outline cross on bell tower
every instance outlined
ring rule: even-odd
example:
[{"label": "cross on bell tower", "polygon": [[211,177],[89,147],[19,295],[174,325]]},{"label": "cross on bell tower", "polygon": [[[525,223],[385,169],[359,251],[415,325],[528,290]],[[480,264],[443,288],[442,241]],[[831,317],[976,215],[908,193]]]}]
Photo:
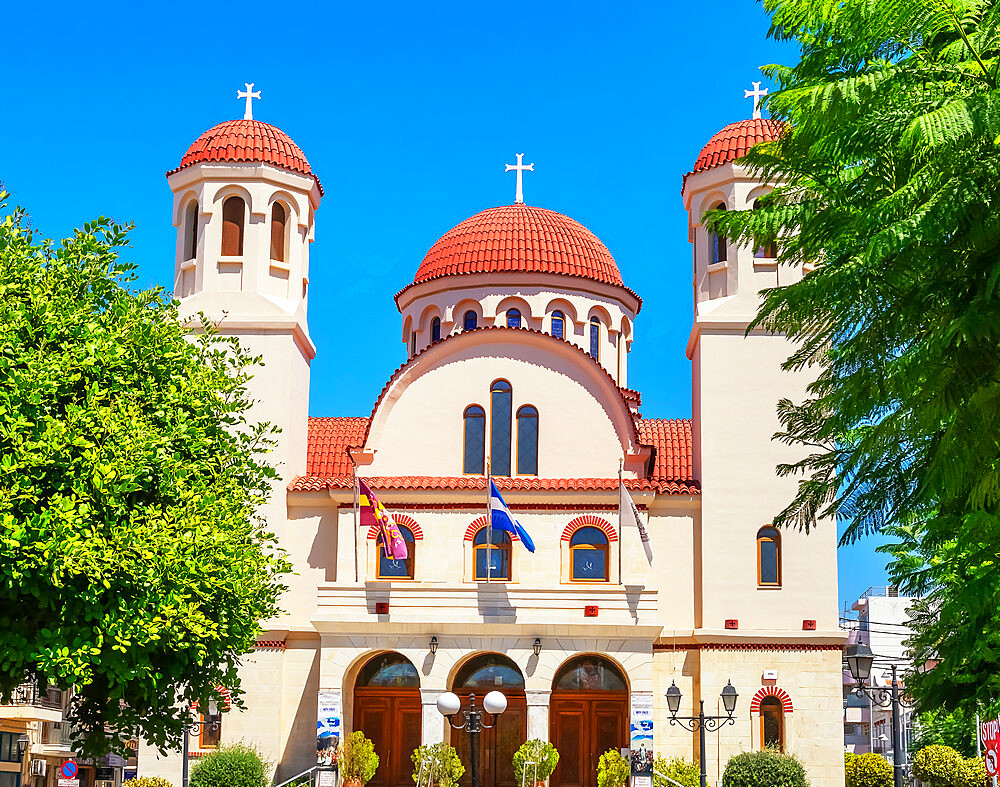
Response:
[{"label": "cross on bell tower", "polygon": [[533,171],[533,163],[528,165],[522,165],[523,153],[516,154],[517,164],[513,165],[507,164],[504,172],[508,172],[512,170],[516,170],[516,189],[515,204],[524,204],[523,194],[522,173],[525,171]]},{"label": "cross on bell tower", "polygon": [[249,120],[253,120],[252,109],[252,99],[261,97],[260,91],[253,91],[254,83],[245,83],[246,91],[238,91],[237,98],[246,98],[246,106],[244,119]]},{"label": "cross on bell tower", "polygon": [[751,82],[755,90],[745,90],[745,98],[753,97],[754,101],[754,107],[752,117],[754,119],[761,119],[761,111],[760,107],[761,99],[768,94],[768,89],[760,89],[761,81]]}]

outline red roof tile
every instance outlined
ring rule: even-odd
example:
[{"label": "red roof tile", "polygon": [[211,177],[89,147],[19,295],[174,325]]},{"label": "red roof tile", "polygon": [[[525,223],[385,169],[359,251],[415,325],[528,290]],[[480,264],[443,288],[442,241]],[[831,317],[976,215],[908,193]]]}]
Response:
[{"label": "red roof tile", "polygon": [[306,477],[340,477],[353,478],[352,465],[347,453],[347,447],[361,447],[364,441],[369,419],[364,417],[310,417],[308,423]]},{"label": "red roof tile", "polygon": [[639,431],[640,444],[653,446],[655,452],[653,469],[650,478],[657,483],[672,481],[698,486],[693,477],[693,447],[692,424],[689,419],[637,419],[636,423]]},{"label": "red roof tile", "polygon": [[716,133],[702,149],[690,173],[684,176],[685,182],[689,175],[729,163],[745,156],[753,146],[759,143],[777,140],[786,126],[783,122],[765,118],[758,118],[732,123]]},{"label": "red roof tile", "polygon": [[313,177],[322,191],[322,187],[302,151],[283,131],[271,125],[255,120],[240,119],[223,122],[203,133],[189,148],[183,157],[179,167],[167,173],[169,175],[196,164],[206,162],[265,163]]}]

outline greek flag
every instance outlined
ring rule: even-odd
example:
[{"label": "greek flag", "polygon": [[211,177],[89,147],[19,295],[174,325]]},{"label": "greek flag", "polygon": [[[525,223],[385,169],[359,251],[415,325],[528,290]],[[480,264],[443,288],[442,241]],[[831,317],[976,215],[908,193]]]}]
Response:
[{"label": "greek flag", "polygon": [[528,550],[533,553],[535,549],[534,543],[526,531],[516,520],[503,500],[494,482],[490,479],[490,494],[491,528],[502,530],[517,536]]}]

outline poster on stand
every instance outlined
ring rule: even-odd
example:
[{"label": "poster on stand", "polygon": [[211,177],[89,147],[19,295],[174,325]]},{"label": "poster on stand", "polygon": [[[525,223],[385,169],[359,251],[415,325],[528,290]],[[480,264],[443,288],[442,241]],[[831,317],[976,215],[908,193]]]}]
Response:
[{"label": "poster on stand", "polygon": [[318,692],[317,745],[317,765],[336,768],[336,756],[340,741],[342,728],[341,724],[342,708],[340,692]]},{"label": "poster on stand", "polygon": [[630,758],[632,782],[632,787],[652,787],[653,781],[653,714],[652,696],[641,695],[637,696],[633,695],[632,699],[630,733]]}]

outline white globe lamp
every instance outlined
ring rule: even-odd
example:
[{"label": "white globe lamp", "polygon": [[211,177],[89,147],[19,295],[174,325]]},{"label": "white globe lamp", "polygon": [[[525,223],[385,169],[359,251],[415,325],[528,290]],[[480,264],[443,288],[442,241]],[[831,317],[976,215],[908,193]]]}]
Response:
[{"label": "white globe lamp", "polygon": [[459,712],[461,705],[460,698],[455,694],[451,692],[444,692],[438,698],[436,704],[440,713],[445,716],[451,716]]},{"label": "white globe lamp", "polygon": [[486,712],[495,715],[503,714],[507,707],[507,700],[505,695],[498,691],[490,691],[484,698],[483,703],[483,707]]}]

